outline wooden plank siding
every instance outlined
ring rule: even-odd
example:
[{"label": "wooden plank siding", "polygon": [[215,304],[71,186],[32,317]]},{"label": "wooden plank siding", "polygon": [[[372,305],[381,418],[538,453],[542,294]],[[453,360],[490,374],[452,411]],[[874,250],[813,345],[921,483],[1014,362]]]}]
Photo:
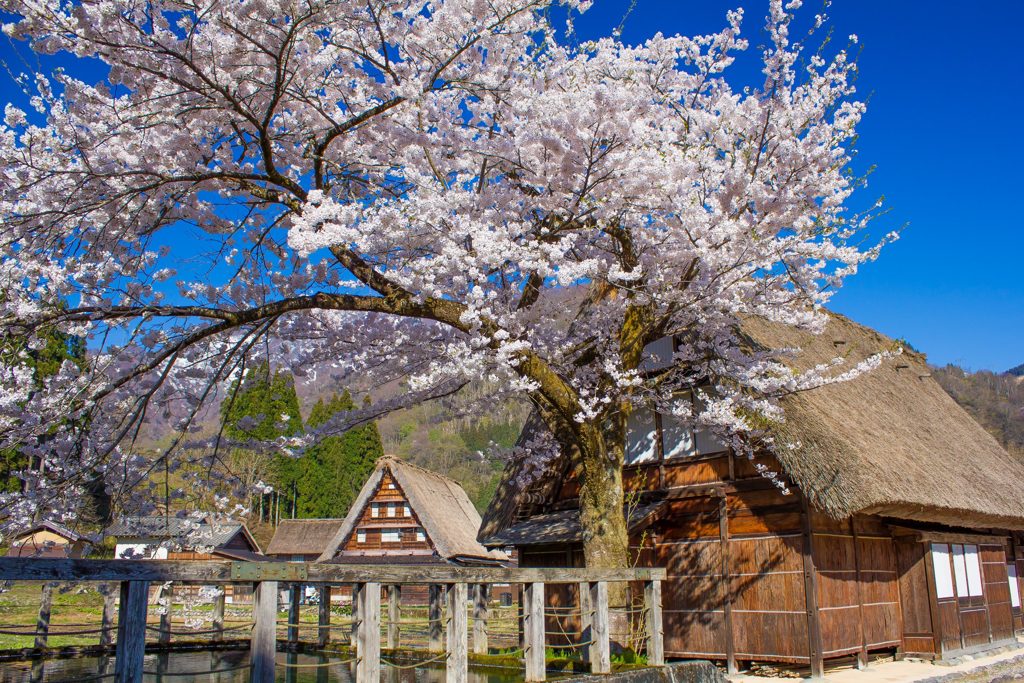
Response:
[{"label": "wooden plank siding", "polygon": [[[985,595],[938,600],[928,539],[906,535],[906,523],[865,514],[837,521],[810,506],[805,516],[802,495],[790,482],[787,494],[761,476],[759,466],[781,473],[780,463],[767,456],[753,460],[716,453],[699,457],[654,461],[623,468],[625,490],[641,496],[664,496],[653,522],[631,536],[631,553],[638,566],[663,566],[667,573],[662,588],[665,656],[681,658],[706,658],[728,662],[757,660],[813,665],[813,649],[826,659],[857,655],[859,665],[867,665],[869,652],[889,651],[928,658],[940,658],[1007,639],[1024,629],[1024,611],[1011,605],[1006,564],[1015,563],[1019,583],[1024,574],[1024,534],[1010,543],[979,546]],[[581,566],[582,554],[578,545],[521,546],[521,567]],[[569,471],[545,505],[545,510],[568,509],[578,504],[578,472]],[[550,587],[545,603],[556,611],[578,604],[577,587]],[[573,616],[549,617],[547,630],[580,636],[581,624]],[[940,532],[978,545],[968,533]]]}]

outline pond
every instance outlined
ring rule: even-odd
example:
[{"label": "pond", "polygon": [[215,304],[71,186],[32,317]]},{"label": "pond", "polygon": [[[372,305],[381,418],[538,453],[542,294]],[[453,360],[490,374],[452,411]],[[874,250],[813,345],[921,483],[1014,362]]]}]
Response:
[{"label": "pond", "polygon": [[[150,653],[145,656],[145,683],[187,683],[191,681],[218,683],[247,683],[249,679],[249,652],[245,651],[219,651]],[[31,661],[0,662],[0,683],[100,683],[113,680],[114,663],[112,657],[82,656]],[[353,683],[355,679],[354,664],[344,655],[277,653],[277,681],[284,683]],[[382,664],[381,683],[443,683],[446,674],[443,666],[422,666],[414,668],[400,668]],[[470,665],[469,683],[523,683],[522,671],[489,668],[481,670]]]}]

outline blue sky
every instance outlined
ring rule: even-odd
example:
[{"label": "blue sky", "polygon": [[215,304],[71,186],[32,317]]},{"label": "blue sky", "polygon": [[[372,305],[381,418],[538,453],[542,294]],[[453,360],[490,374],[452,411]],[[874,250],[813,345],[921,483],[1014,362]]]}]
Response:
[{"label": "blue sky", "polygon": [[[906,339],[938,365],[953,362],[974,369],[1004,370],[1024,362],[1024,212],[1024,135],[1024,59],[1020,29],[1024,22],[1024,3],[1017,0],[963,2],[888,0],[835,0],[828,10],[838,43],[855,32],[861,44],[859,91],[870,96],[868,113],[860,129],[858,164],[876,166],[865,194],[872,199],[883,194],[890,211],[877,225],[880,230],[906,225],[900,241],[884,250],[880,260],[863,268],[834,298],[832,308],[892,336]],[[727,9],[745,8],[744,32],[752,44],[745,57],[756,59],[767,0],[639,0],[624,24],[623,38],[634,43],[658,32],[692,35],[721,29]],[[621,22],[631,0],[596,0],[593,9],[575,23],[582,39],[608,33]],[[819,0],[807,0],[801,13],[810,16],[822,10]],[[753,67],[738,64],[740,74]]]},{"label": "blue sky", "polygon": [[[876,224],[879,234],[905,225],[901,240],[884,251],[879,261],[862,269],[835,298],[832,308],[892,336],[905,339],[940,365],[951,361],[972,369],[1004,370],[1024,362],[1024,220],[1021,216],[1024,181],[1024,51],[1020,50],[1020,26],[1024,25],[1024,3],[1014,0],[963,3],[886,0],[835,0],[828,10],[838,43],[854,32],[861,40],[859,91],[870,98],[868,114],[862,125],[857,164],[861,170],[876,166],[863,199],[868,203],[883,194],[891,211]],[[727,9],[745,8],[744,32],[753,45],[735,69],[735,77],[757,83],[756,61],[767,0],[638,0],[624,23],[623,39],[636,43],[658,32],[692,34],[721,30]],[[632,0],[595,0],[594,8],[576,21],[577,34],[584,39],[609,34],[622,20]],[[0,74],[0,101],[20,100],[6,74]],[[7,40],[0,42],[0,58],[21,71]],[[808,0],[800,14],[807,18],[822,10],[819,0]],[[47,58],[43,65],[59,64],[60,58]]]}]

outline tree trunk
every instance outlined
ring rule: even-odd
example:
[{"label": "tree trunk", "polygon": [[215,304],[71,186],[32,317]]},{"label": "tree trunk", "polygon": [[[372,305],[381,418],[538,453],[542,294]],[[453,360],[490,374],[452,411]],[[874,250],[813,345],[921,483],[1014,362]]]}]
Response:
[{"label": "tree trunk", "polygon": [[580,454],[582,465],[582,479],[580,493],[580,519],[583,532],[584,559],[587,567],[606,568],[624,568],[628,566],[628,531],[623,509],[624,501],[622,474],[623,446],[617,432],[622,431],[616,427],[603,432],[596,424],[585,424],[580,430]]}]

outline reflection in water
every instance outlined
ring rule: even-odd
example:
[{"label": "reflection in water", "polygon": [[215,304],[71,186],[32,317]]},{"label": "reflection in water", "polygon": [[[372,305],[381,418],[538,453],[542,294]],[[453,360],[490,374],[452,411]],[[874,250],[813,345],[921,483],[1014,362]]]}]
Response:
[{"label": "reflection in water", "polygon": [[[193,681],[216,683],[248,683],[248,651],[208,651],[204,652],[179,652],[146,654],[144,667],[146,683],[186,683]],[[68,683],[103,683],[111,680],[114,669],[114,658],[94,656],[0,663],[0,683]],[[278,653],[277,681],[285,683],[355,683],[355,663],[344,661],[349,657],[312,654]],[[382,664],[381,683],[444,683],[445,673],[443,666],[400,669]],[[485,671],[475,670],[470,666],[469,683],[523,683],[523,672],[510,670],[496,673],[491,669]]]}]

